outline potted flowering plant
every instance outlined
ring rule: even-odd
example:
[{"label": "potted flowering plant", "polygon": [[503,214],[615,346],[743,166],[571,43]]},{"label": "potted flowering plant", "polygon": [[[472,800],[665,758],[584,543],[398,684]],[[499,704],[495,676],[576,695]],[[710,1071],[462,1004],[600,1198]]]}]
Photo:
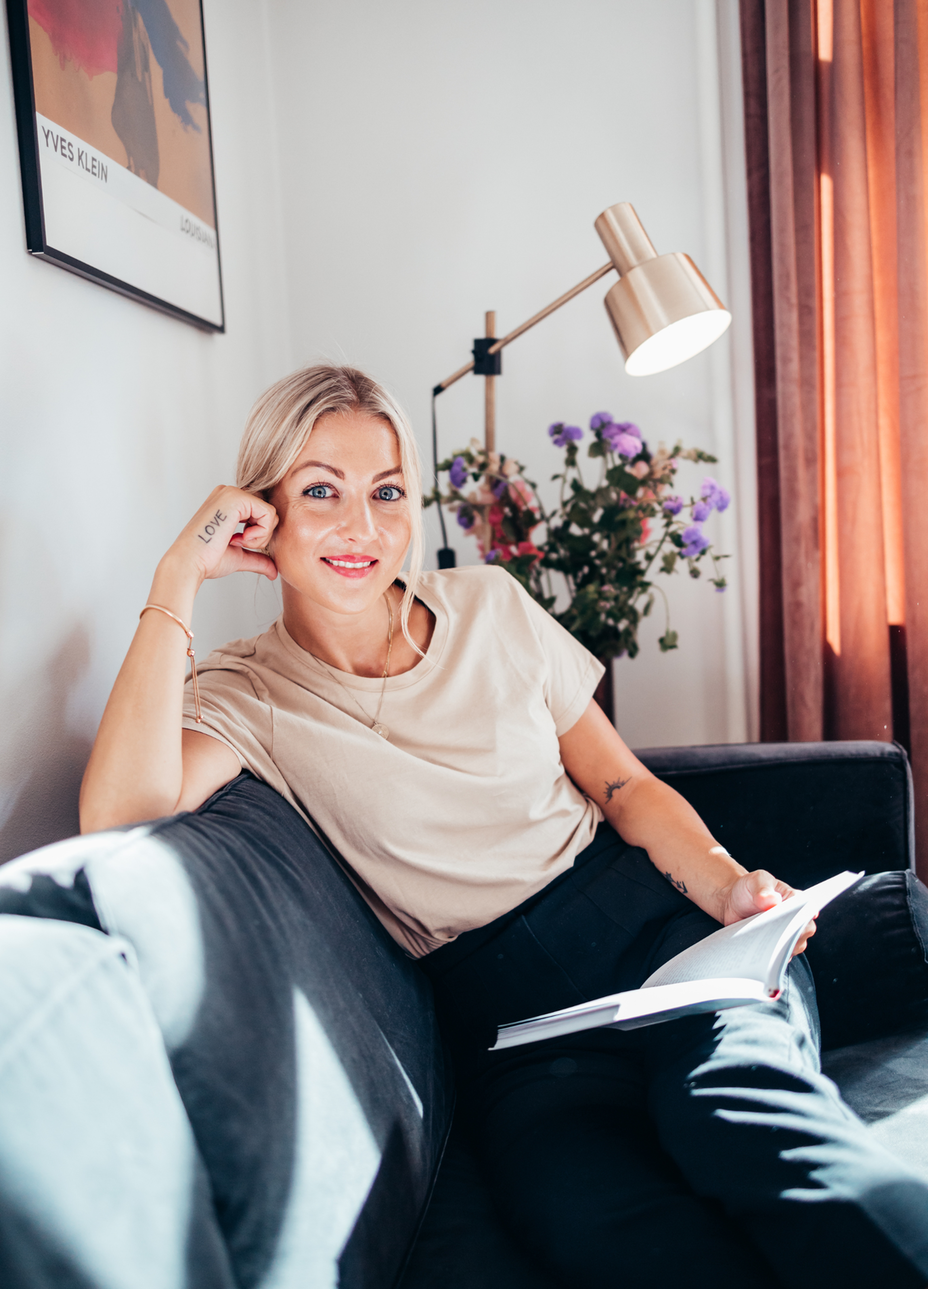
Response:
[{"label": "potted flowering plant", "polygon": [[[564,454],[563,470],[552,478],[561,483],[558,506],[547,512],[519,462],[483,448],[476,440],[438,465],[449,481],[444,492],[437,484],[424,504],[443,504],[456,514],[458,524],[475,538],[485,561],[499,563],[518,579],[534,598],[605,664],[621,654],[637,655],[639,626],[660,594],[665,612],[665,630],[658,643],[663,652],[678,647],[678,633],[670,627],[667,598],[655,577],[686,568],[691,577],[700,578],[705,561],[712,561],[711,584],[720,592],[726,587],[719,556],[702,529],[711,512],[727,509],[730,494],[709,476],[697,495],[685,499],[672,488],[680,459],[710,463],[717,459],[699,449],[685,449],[679,441],[668,451],[661,443],[652,453],[635,424],[617,422],[605,411],[591,417],[588,453],[598,477],[588,484],[581,469],[578,445],[585,431],[558,421],[547,432]],[[561,575],[569,603],[559,609],[555,575]]]}]

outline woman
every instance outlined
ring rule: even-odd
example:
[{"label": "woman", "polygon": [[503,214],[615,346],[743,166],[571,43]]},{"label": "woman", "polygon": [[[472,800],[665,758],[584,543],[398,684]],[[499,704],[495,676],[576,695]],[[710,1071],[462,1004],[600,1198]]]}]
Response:
[{"label": "woman", "polygon": [[[251,412],[238,459],[238,487],[217,487],[163,558],[102,721],[82,788],[81,827],[89,831],[196,808],[245,766],[317,821],[351,867],[358,885],[391,933],[431,976],[442,1021],[456,1054],[461,1100],[501,1214],[516,1238],[566,1285],[696,1285],[925,1285],[928,1188],[875,1147],[818,1070],[814,995],[805,959],[795,958],[781,1001],[621,1033],[605,1029],[497,1054],[486,1051],[497,1024],[637,985],[662,962],[716,928],[773,906],[791,890],[766,871],[748,872],[717,843],[689,805],[636,761],[591,697],[603,669],[501,569],[483,568],[421,573],[421,487],[414,438],[402,412],[382,388],[352,369],[315,366],[273,385]],[[195,595],[203,580],[251,570],[282,582],[283,614],[267,632],[210,654],[184,697],[185,660]]]}]

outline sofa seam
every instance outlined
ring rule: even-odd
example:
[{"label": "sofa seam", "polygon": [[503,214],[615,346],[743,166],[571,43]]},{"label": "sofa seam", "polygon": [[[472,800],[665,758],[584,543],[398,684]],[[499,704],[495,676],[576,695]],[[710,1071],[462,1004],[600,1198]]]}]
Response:
[{"label": "sofa seam", "polygon": [[807,767],[818,764],[827,765],[831,767],[843,765],[889,764],[899,766],[899,760],[891,757],[868,756],[864,757],[832,758],[787,758],[768,761],[728,762],[715,765],[680,767],[660,767],[650,771],[657,777],[664,775],[697,776],[726,771],[747,771],[754,772],[767,771],[780,766],[792,767],[797,766]]}]

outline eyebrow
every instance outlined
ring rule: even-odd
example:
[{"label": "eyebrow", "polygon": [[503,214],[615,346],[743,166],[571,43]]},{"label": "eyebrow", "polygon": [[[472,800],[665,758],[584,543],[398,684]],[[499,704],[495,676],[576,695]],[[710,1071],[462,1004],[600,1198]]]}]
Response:
[{"label": "eyebrow", "polygon": [[[309,460],[296,467],[294,474],[309,468],[320,468],[329,471],[338,478],[344,480],[345,476],[343,472],[337,468],[321,461]],[[377,482],[391,476],[403,473],[402,466],[400,465],[377,474],[372,481]]]}]

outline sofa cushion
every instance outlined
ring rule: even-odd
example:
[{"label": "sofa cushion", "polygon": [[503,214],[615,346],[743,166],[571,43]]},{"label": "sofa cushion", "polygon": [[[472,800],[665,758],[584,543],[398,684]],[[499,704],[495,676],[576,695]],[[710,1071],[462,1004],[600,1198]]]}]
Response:
[{"label": "sofa cushion", "polygon": [[923,1023],[906,1031],[824,1053],[823,1071],[837,1083],[845,1100],[869,1126],[871,1132],[883,1146],[928,1176],[928,1024]]},{"label": "sofa cushion", "polygon": [[103,930],[85,871],[81,869],[74,873],[72,880],[58,881],[51,875],[38,872],[25,872],[17,883],[12,881],[13,869],[6,868],[7,882],[0,890],[0,911],[9,914],[59,920],[84,925],[99,931]]},{"label": "sofa cushion", "polygon": [[460,1120],[455,1119],[431,1200],[410,1260],[398,1289],[507,1289],[559,1289],[559,1285],[544,1270],[534,1265],[510,1236],[495,1211],[492,1197],[480,1173],[476,1153]]},{"label": "sofa cushion", "polygon": [[928,889],[909,871],[869,875],[823,909],[818,919],[816,935],[809,942],[807,954],[815,980],[822,1030],[822,1047],[826,1050],[890,1035],[908,1027],[928,1023]]},{"label": "sofa cushion", "polygon": [[[139,973],[169,1050],[175,1080],[210,1177],[216,1209],[238,1285],[288,1289],[309,1283],[371,1289],[395,1279],[411,1244],[446,1134],[452,1102],[427,981],[380,925],[321,841],[279,794],[249,775],[241,775],[196,812],[132,829],[72,839],[0,868],[0,905],[25,914],[34,888],[38,914],[86,921],[94,908],[105,931],[122,936],[135,950]],[[79,894],[85,880],[92,904]],[[61,889],[58,905],[49,878]]]}]

